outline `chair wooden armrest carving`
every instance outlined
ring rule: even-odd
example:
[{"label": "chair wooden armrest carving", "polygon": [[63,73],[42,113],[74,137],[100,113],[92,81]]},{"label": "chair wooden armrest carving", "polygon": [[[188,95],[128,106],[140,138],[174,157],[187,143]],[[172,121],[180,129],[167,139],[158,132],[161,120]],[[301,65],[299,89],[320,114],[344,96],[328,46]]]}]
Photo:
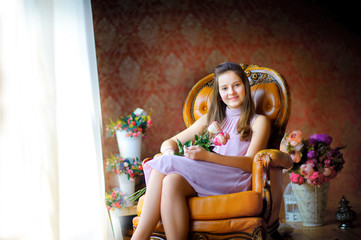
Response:
[{"label": "chair wooden armrest carving", "polygon": [[[284,133],[289,118],[291,101],[289,90],[285,81],[278,73],[271,69],[252,65],[242,65],[251,84],[252,95],[256,109],[256,113],[266,115],[272,122],[272,133],[268,145],[269,149],[258,152],[254,158],[252,172],[252,190],[232,194],[202,197],[193,197],[188,199],[190,222],[190,228],[189,239],[266,239],[266,234],[276,231],[278,226],[279,213],[282,199],[282,169],[292,167],[292,161],[289,155],[277,150]],[[187,127],[192,124],[208,110],[212,88],[213,73],[198,82],[191,90],[185,102],[183,110],[183,116]],[[153,239],[166,239],[161,220],[153,232]],[[138,216],[141,214],[143,198],[138,201]],[[132,225],[137,226],[139,217],[134,217]],[[151,158],[145,160],[151,161]]]}]

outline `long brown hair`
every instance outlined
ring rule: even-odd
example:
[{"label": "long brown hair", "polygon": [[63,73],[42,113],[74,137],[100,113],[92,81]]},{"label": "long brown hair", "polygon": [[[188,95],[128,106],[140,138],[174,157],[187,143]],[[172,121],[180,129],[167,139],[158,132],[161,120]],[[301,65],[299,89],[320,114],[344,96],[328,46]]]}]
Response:
[{"label": "long brown hair", "polygon": [[238,75],[241,79],[244,85],[245,89],[245,97],[241,105],[241,113],[240,118],[238,122],[237,130],[240,135],[241,140],[245,140],[248,139],[251,133],[251,129],[250,122],[255,112],[254,102],[251,96],[250,84],[242,68],[239,64],[229,62],[225,62],[215,67],[214,73],[213,92],[212,98],[210,106],[207,117],[208,124],[214,121],[221,123],[226,116],[226,109],[227,105],[222,101],[219,92],[219,84],[218,77],[223,73],[228,71],[232,71]]}]

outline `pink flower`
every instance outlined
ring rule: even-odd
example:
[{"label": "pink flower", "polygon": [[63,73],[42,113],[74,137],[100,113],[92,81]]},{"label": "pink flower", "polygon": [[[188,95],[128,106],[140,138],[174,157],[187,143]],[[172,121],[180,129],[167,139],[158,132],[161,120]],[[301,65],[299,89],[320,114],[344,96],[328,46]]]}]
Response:
[{"label": "pink flower", "polygon": [[310,184],[316,185],[320,185],[324,182],[324,178],[323,174],[321,174],[318,172],[313,172],[309,177],[307,181]]},{"label": "pink flower", "polygon": [[214,121],[208,126],[207,131],[212,134],[215,134],[221,131],[221,129],[218,122],[216,121]]},{"label": "pink flower", "polygon": [[300,143],[302,143],[302,132],[298,130],[293,130],[295,131],[292,131],[290,135],[287,137],[287,141],[293,146],[295,147],[296,146]]},{"label": "pink flower", "polygon": [[331,174],[331,169],[327,167],[323,169],[323,175],[327,177],[328,176]]},{"label": "pink flower", "polygon": [[113,199],[116,199],[117,197],[115,192],[112,192],[111,195]]},{"label": "pink flower", "polygon": [[300,162],[301,158],[301,153],[298,151],[293,151],[289,154],[293,161],[293,162],[297,163]]},{"label": "pink flower", "polygon": [[108,206],[106,207],[108,211],[112,209],[110,208],[112,207]]},{"label": "pink flower", "polygon": [[292,171],[290,178],[290,180],[294,183],[296,183],[300,185],[304,183],[304,178],[301,176],[293,172]]},{"label": "pink flower", "polygon": [[310,178],[308,177],[312,175],[314,171],[313,166],[313,164],[309,163],[307,164],[302,164],[300,168],[300,171],[301,175],[302,175],[306,178]]},{"label": "pink flower", "polygon": [[214,139],[214,144],[218,146],[225,145],[230,137],[229,136],[229,135],[230,134],[221,132],[217,134]]},{"label": "pink flower", "polygon": [[152,120],[148,120],[147,123],[147,127],[150,127],[152,124]]}]

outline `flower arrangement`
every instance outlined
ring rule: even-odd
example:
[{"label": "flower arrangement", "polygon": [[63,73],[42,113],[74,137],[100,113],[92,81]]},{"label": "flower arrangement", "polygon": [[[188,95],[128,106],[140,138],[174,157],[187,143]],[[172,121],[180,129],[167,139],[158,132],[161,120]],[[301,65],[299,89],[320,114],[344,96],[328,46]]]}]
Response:
[{"label": "flower arrangement", "polygon": [[105,195],[105,201],[107,210],[113,210],[116,208],[121,208],[125,202],[124,195],[125,194],[121,193],[119,188],[115,188],[110,192],[106,192]]},{"label": "flower arrangement", "polygon": [[195,135],[195,139],[194,144],[191,139],[183,144],[178,140],[177,141],[178,149],[179,153],[176,155],[184,156],[184,146],[188,147],[197,145],[202,147],[206,149],[208,151],[213,151],[214,146],[218,146],[225,145],[228,141],[230,137],[228,133],[226,133],[222,132],[218,122],[217,121],[213,121],[208,127],[203,134],[199,135]]},{"label": "flower arrangement", "polygon": [[110,124],[106,124],[106,136],[109,137],[113,135],[114,135],[117,130],[123,130],[127,132],[125,136],[128,137],[136,137],[141,135],[144,136],[146,135],[146,130],[150,127],[152,126],[152,120],[150,114],[147,114],[143,109],[139,108],[138,107],[135,111],[128,115],[124,117],[121,117],[114,122],[111,118],[110,120]]},{"label": "flower arrangement", "polygon": [[337,173],[341,171],[345,162],[343,158],[343,154],[339,151],[345,146],[341,147],[331,148],[332,138],[326,134],[312,134],[309,139],[305,140],[304,141],[302,132],[298,130],[294,130],[289,134],[285,134],[281,142],[280,149],[282,151],[289,154],[294,163],[292,168],[287,171],[291,173],[290,176],[291,181],[300,185],[307,182],[309,184],[316,186],[320,186],[324,183],[328,182],[335,177],[336,177]]},{"label": "flower arrangement", "polygon": [[115,174],[119,174],[123,173],[126,174],[131,181],[134,181],[134,177],[137,175],[142,175],[143,173],[143,168],[141,163],[138,158],[122,158],[117,154],[111,154],[110,153],[111,157],[106,159],[106,171],[109,172],[114,172]]}]

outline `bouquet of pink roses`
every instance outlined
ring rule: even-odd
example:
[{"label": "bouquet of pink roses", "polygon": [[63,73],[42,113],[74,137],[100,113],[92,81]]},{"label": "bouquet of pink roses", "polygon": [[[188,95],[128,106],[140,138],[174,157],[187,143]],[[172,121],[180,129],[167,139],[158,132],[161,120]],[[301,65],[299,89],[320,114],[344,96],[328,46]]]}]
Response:
[{"label": "bouquet of pink roses", "polygon": [[195,135],[195,139],[194,143],[190,140],[186,142],[183,145],[178,139],[177,141],[179,153],[176,155],[184,156],[184,151],[183,147],[185,146],[188,147],[197,145],[202,147],[206,149],[208,151],[212,151],[215,146],[218,146],[225,145],[228,141],[230,137],[228,133],[222,132],[218,122],[217,121],[213,121],[208,127],[202,135]]},{"label": "bouquet of pink roses", "polygon": [[312,185],[319,186],[324,183],[328,182],[337,175],[337,173],[341,171],[345,162],[342,154],[340,150],[346,147],[341,147],[331,148],[332,138],[326,134],[312,134],[309,139],[305,140],[303,139],[302,132],[298,130],[294,130],[289,134],[285,134],[285,135],[281,142],[280,150],[290,155],[294,163],[292,168],[287,171],[291,173],[290,176],[291,181],[300,185],[306,182]]}]

